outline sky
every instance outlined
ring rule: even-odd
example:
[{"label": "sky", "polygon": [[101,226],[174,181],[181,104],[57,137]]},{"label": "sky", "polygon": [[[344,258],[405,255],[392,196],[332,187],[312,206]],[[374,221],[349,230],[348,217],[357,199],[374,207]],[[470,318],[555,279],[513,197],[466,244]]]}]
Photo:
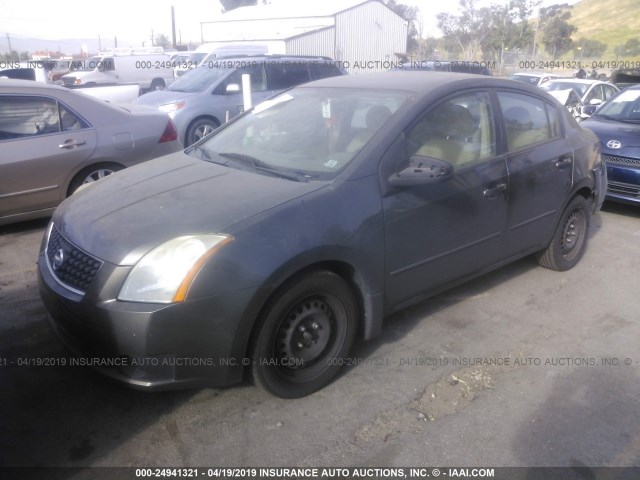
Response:
[{"label": "sky", "polygon": [[[110,0],[106,2],[89,2],[85,0],[66,0],[62,1],[40,0],[0,0],[0,52],[9,50],[7,36],[59,40],[63,51],[76,50],[75,46],[65,44],[64,39],[73,38],[100,38],[103,48],[113,47],[113,38],[118,36],[118,46],[140,46],[144,43],[149,47],[151,35],[164,34],[171,39],[171,4],[175,7],[177,38],[184,43],[201,43],[200,22],[222,20],[222,5],[216,0]],[[435,25],[436,14],[440,12],[458,13],[458,0],[441,1],[432,0],[400,0],[404,5],[417,6],[422,14],[425,35],[441,36]],[[543,5],[558,3],[574,3],[578,0],[543,0]],[[478,4],[505,3],[509,0],[478,0]],[[289,1],[314,3],[319,0],[271,0],[276,1]],[[340,7],[340,0],[322,0],[323,4],[334,2]]]}]

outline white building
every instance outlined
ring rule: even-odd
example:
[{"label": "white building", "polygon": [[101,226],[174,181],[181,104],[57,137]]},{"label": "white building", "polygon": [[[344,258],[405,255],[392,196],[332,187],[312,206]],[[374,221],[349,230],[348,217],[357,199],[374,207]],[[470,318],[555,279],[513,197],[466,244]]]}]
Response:
[{"label": "white building", "polygon": [[322,55],[338,60],[351,73],[389,69],[399,62],[395,54],[406,52],[408,23],[379,0],[323,0],[272,0],[270,4],[265,5],[260,2],[255,6],[240,7],[224,14],[222,20],[201,23],[202,43],[249,43],[266,45],[270,53],[297,55]]}]

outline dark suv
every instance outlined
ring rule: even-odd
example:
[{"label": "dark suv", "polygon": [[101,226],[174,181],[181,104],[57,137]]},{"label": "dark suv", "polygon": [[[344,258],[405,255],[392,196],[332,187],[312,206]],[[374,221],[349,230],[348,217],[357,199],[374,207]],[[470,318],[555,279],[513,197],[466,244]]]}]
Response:
[{"label": "dark suv", "polygon": [[256,104],[287,88],[313,80],[346,74],[345,70],[328,57],[263,55],[228,58],[215,58],[185,74],[174,82],[165,90],[152,92],[140,97],[137,103],[153,106],[169,114],[177,127],[179,138],[185,146],[189,146],[212,132],[229,118],[233,117],[244,110],[242,82],[242,74],[251,74],[251,103]]}]

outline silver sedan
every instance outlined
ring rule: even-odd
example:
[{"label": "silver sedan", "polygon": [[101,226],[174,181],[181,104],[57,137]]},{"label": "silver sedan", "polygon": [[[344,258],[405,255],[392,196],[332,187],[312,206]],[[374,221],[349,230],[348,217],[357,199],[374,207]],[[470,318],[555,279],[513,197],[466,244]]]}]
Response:
[{"label": "silver sedan", "polygon": [[175,127],[167,115],[154,109],[140,106],[118,106],[60,87],[23,80],[0,79],[0,225],[25,220],[49,216],[58,204],[82,185],[99,179],[123,168],[174,152],[181,148]]}]

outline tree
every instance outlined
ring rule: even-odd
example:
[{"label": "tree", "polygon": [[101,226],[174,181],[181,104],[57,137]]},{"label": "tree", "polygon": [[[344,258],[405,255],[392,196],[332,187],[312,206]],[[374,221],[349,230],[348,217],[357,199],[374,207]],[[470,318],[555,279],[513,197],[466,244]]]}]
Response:
[{"label": "tree", "polygon": [[409,6],[399,3],[395,0],[386,0],[386,5],[398,15],[408,22],[408,33],[407,52],[417,54],[420,47],[420,42],[421,36],[418,27],[418,22],[419,8],[414,6]]},{"label": "tree", "polygon": [[[227,12],[243,6],[254,6],[258,4],[258,0],[219,0],[223,8],[223,12]],[[271,0],[261,0],[261,4],[269,4]]]},{"label": "tree", "polygon": [[574,56],[582,58],[587,57],[601,57],[607,48],[607,44],[603,42],[597,40],[581,38],[574,42]]},{"label": "tree", "polygon": [[630,38],[624,45],[624,53],[628,56],[635,56],[640,55],[640,41],[636,38]]},{"label": "tree", "polygon": [[157,34],[154,40],[154,45],[156,46],[160,46],[166,48],[171,47],[172,43],[166,35],[162,34]]},{"label": "tree", "polygon": [[540,9],[540,21],[542,26],[543,38],[542,42],[547,52],[551,54],[554,59],[558,56],[565,54],[572,48],[573,44],[571,36],[576,30],[575,26],[568,23],[571,16],[571,6],[567,4],[558,4]]},{"label": "tree", "polygon": [[497,60],[502,56],[502,52],[507,50],[513,52],[519,50],[523,51],[533,44],[535,32],[528,20],[531,16],[533,9],[539,2],[535,0],[513,0],[506,5],[492,4],[489,8],[489,17],[487,21],[488,34],[481,43],[483,54],[486,60]]},{"label": "tree", "polygon": [[459,0],[461,15],[455,15],[447,13],[441,13],[437,14],[437,26],[443,33],[445,37],[455,41],[464,55],[466,60],[475,60],[481,44],[491,32],[489,28],[489,20],[491,11],[489,7],[476,8],[475,4],[475,0]]}]

